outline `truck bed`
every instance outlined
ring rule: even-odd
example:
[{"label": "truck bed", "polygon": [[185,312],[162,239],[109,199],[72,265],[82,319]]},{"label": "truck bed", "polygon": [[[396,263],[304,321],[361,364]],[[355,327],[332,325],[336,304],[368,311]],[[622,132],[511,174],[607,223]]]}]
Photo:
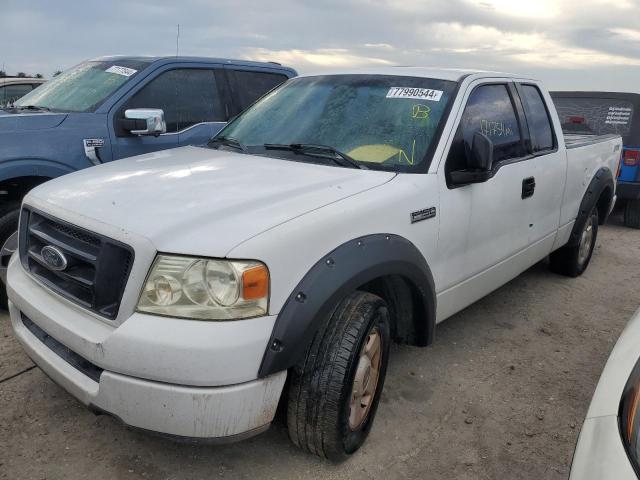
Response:
[{"label": "truck bed", "polygon": [[564,135],[566,147],[568,149],[573,149],[604,142],[619,138],[619,135],[611,134],[598,135],[596,134],[575,134],[565,133]]}]

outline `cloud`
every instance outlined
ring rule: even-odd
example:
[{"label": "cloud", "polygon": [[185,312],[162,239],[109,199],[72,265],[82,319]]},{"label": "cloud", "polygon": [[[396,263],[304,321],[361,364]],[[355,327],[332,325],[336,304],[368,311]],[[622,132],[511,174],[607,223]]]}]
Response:
[{"label": "cloud", "polygon": [[302,71],[370,65],[397,64],[473,68],[518,72],[548,80],[555,85],[577,89],[604,83],[608,88],[638,90],[638,66],[640,58],[640,34],[637,24],[640,17],[640,0],[402,0],[273,0],[266,2],[243,0],[216,0],[215,5],[206,0],[112,0],[108,2],[25,0],[3,0],[0,30],[0,61],[9,72],[25,71],[49,75],[59,68],[67,68],[84,59],[107,54],[165,55],[175,53],[176,24],[180,22],[180,54],[280,61]]},{"label": "cloud", "polygon": [[610,31],[615,35],[620,36],[623,41],[640,42],[640,30],[636,30],[624,28],[615,28]]},{"label": "cloud", "polygon": [[[456,23],[430,25],[423,34],[443,46],[437,47],[437,52],[444,52],[480,56],[499,56],[510,60],[538,67],[553,67],[563,69],[570,69],[582,68],[598,65],[640,65],[640,57],[616,55],[588,48],[566,45],[544,33],[535,32],[529,33],[522,33],[498,30],[497,28],[478,25],[464,25]],[[619,34],[630,34],[626,31],[619,30]],[[632,32],[636,34],[640,40],[640,32]]]},{"label": "cloud", "polygon": [[392,65],[391,61],[380,58],[361,56],[351,52],[347,49],[327,49],[305,50],[296,49],[288,50],[271,50],[264,48],[249,48],[242,57],[249,60],[268,61],[275,59],[282,63],[296,65],[300,68],[311,68],[322,67],[326,68],[345,67],[355,67],[369,65]]}]

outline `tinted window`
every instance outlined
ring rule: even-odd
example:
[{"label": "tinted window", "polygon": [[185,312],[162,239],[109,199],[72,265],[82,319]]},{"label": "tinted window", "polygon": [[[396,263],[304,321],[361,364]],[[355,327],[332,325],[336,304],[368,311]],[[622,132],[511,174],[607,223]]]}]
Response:
[{"label": "tinted window", "polygon": [[31,84],[16,84],[12,85],[11,84],[0,88],[0,104],[7,104],[12,103],[25,95],[30,92],[33,88]]},{"label": "tinted window", "polygon": [[471,93],[466,106],[450,152],[446,170],[463,170],[466,166],[466,154],[471,151],[473,138],[476,132],[480,132],[488,136],[494,144],[494,162],[521,157],[525,155],[517,119],[511,98],[506,85],[486,85],[478,87]]},{"label": "tinted window", "polygon": [[239,70],[231,72],[231,79],[232,87],[238,99],[240,110],[244,110],[246,108],[266,93],[287,80],[286,76],[278,74],[249,71],[243,71]]},{"label": "tinted window", "polygon": [[214,70],[198,69],[177,69],[165,72],[153,80],[132,97],[126,105],[124,109],[139,108],[158,108],[163,110],[167,127],[167,132],[176,132],[198,123],[206,122],[227,121],[217,87]]},{"label": "tinted window", "polygon": [[552,149],[554,145],[552,128],[547,110],[543,99],[537,87],[530,85],[524,85],[522,89],[524,96],[524,100],[527,107],[527,120],[531,137],[532,147],[533,151],[536,152]]}]

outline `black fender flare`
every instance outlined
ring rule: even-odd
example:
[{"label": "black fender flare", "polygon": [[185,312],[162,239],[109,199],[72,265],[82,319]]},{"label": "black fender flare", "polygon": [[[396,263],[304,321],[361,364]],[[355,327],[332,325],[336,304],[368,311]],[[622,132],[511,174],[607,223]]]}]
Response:
[{"label": "black fender flare", "polygon": [[420,327],[418,345],[429,345],[433,340],[435,327],[436,309],[435,285],[431,271],[425,259],[415,245],[401,236],[390,234],[375,234],[354,239],[341,245],[319,260],[307,273],[292,292],[278,315],[259,370],[259,378],[293,367],[302,357],[315,333],[329,316],[342,298],[364,284],[385,275],[399,275],[409,280],[416,288],[421,303],[425,325]]},{"label": "black fender flare", "polygon": [[[579,244],[582,230],[587,220],[590,213],[600,198],[605,189],[609,187],[614,193],[615,185],[612,172],[607,167],[602,167],[594,175],[584,195],[580,205],[577,217],[568,242],[566,246],[575,246]],[[610,205],[607,205],[607,212],[599,217],[599,223],[604,225]]]}]

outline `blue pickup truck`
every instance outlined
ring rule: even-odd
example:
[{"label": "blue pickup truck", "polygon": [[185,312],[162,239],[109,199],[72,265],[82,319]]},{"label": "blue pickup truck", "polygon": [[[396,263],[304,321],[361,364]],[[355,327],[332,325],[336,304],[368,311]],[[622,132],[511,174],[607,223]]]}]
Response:
[{"label": "blue pickup truck", "polygon": [[16,232],[21,199],[30,189],[50,179],[91,166],[140,154],[179,146],[205,143],[223,127],[226,122],[268,91],[296,75],[295,71],[279,64],[220,59],[185,57],[132,57],[118,56],[98,58],[81,63],[24,96],[10,107],[0,111],[0,307],[6,304],[4,282],[8,261],[17,244]]},{"label": "blue pickup truck", "polygon": [[623,141],[622,161],[618,175],[617,197],[619,202],[624,203],[624,217],[625,225],[634,228],[640,228],[640,94],[609,92],[550,92],[561,120],[563,129],[567,133],[604,134],[610,133],[622,135]]}]

